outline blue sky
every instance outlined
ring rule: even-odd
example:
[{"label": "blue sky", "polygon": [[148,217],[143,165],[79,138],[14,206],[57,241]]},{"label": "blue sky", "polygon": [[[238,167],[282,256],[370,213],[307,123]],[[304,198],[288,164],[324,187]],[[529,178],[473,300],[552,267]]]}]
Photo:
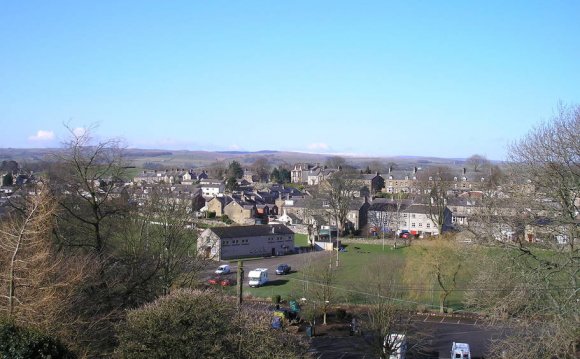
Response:
[{"label": "blue sky", "polygon": [[0,147],[56,147],[66,136],[65,122],[76,128],[98,123],[96,134],[105,138],[122,136],[130,147],[199,150],[277,150],[385,156],[408,155],[451,157],[467,157],[476,153],[498,160],[505,158],[507,144],[521,137],[535,125],[551,117],[559,101],[570,104],[580,103],[580,1],[571,1],[251,1],[54,1],[0,1],[0,122],[4,130],[0,140]]}]

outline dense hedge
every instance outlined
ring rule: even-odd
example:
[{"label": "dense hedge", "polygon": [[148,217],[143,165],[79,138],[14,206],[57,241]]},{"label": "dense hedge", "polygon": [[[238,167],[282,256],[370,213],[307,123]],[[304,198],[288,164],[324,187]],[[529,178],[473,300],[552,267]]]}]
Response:
[{"label": "dense hedge", "polygon": [[5,359],[70,359],[77,357],[71,352],[61,343],[56,339],[32,329],[16,326],[14,323],[3,321],[0,324],[0,358]]}]

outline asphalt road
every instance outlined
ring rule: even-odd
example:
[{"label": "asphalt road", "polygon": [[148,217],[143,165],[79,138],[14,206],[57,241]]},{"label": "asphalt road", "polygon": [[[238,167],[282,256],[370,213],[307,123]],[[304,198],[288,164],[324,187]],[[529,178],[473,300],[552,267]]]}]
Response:
[{"label": "asphalt road", "polygon": [[[324,256],[328,257],[331,253],[320,251],[318,252],[313,252],[273,257],[243,260],[244,272],[245,274],[244,287],[248,287],[248,281],[247,277],[249,272],[250,271],[256,268],[268,268],[269,276],[270,281],[275,280],[276,275],[275,271],[278,265],[284,263],[290,265],[292,273],[299,271],[310,261]],[[214,272],[220,264],[229,264],[231,268],[231,273],[225,277],[235,279],[236,278],[237,268],[237,262],[221,261],[223,262],[215,262],[215,264],[202,272],[202,276],[208,279],[213,276],[215,276]]]},{"label": "asphalt road", "polygon": [[[492,339],[500,337],[502,333],[502,329],[485,327],[479,324],[475,320],[439,317],[435,315],[431,316],[419,316],[415,318],[415,332],[421,332],[426,338],[420,350],[408,350],[407,359],[415,358],[420,359],[450,358],[450,351],[453,342],[469,343],[471,351],[472,359],[483,358]],[[337,335],[328,333],[311,338],[310,353],[313,358],[322,359],[368,359],[377,357],[376,352],[371,345],[372,340],[367,332],[360,336],[349,336],[346,331]],[[408,347],[413,347],[415,343],[411,341]]]}]

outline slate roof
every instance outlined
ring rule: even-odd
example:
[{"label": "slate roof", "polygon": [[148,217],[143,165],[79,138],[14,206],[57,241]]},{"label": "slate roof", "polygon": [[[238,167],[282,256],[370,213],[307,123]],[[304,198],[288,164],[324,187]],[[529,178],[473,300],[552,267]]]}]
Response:
[{"label": "slate roof", "polygon": [[295,233],[284,225],[280,224],[276,224],[274,225],[263,225],[241,226],[222,227],[218,227],[210,228],[210,230],[216,234],[220,239],[231,238],[249,237],[264,236],[272,235],[272,229],[273,227],[276,235],[291,235]]},{"label": "slate roof", "polygon": [[[371,205],[368,210],[369,212],[372,211],[379,212],[386,211],[393,212],[397,211],[397,203],[393,201],[378,201],[380,202],[375,201]],[[409,203],[402,202],[399,211],[404,211],[409,205]]]}]

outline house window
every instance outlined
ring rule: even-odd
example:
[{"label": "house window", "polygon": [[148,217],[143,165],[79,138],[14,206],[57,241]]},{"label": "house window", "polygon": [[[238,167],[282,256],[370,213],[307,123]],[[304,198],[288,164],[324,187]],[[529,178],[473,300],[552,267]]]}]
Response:
[{"label": "house window", "polygon": [[412,222],[411,225],[411,227],[415,227],[416,226],[414,222]]},{"label": "house window", "polygon": [[407,218],[407,213],[404,213],[403,216],[405,218]]},{"label": "house window", "polygon": [[427,223],[426,226],[426,228],[430,228],[430,223]]},{"label": "house window", "polygon": [[415,218],[416,217],[415,214],[411,214],[411,218]]},{"label": "house window", "polygon": [[419,222],[418,227],[422,227],[422,222]]}]

